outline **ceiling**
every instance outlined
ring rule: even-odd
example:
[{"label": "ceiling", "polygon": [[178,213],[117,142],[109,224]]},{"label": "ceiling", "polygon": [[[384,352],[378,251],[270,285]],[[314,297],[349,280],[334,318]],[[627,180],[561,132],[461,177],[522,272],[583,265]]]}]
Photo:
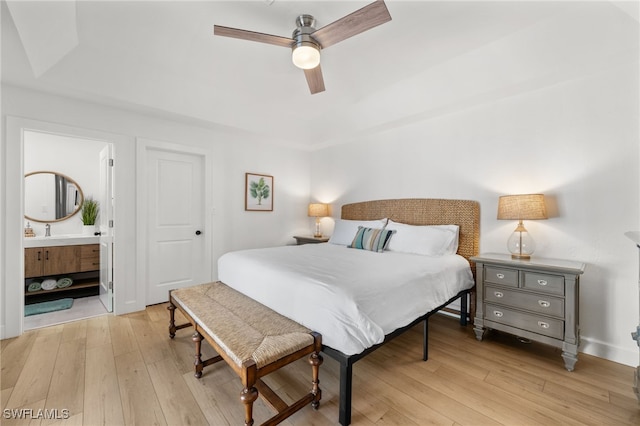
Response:
[{"label": "ceiling", "polygon": [[290,49],[249,41],[213,36],[213,24],[290,37],[298,14],[313,14],[320,28],[364,6],[371,1],[258,1],[83,1],[11,2],[2,4],[2,82],[213,127],[219,126],[246,134],[258,140],[310,150],[366,138],[366,136],[550,86],[620,64],[638,60],[638,2],[581,2],[529,1],[520,2],[444,1],[386,1],[393,20],[322,51],[322,66],[327,91],[311,96],[303,72],[290,63]]}]

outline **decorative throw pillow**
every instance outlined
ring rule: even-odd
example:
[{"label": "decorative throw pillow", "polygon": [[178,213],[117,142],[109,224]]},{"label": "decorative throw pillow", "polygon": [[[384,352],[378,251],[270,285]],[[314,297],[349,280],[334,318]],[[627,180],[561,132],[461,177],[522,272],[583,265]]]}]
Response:
[{"label": "decorative throw pillow", "polygon": [[388,245],[392,235],[396,231],[391,230],[359,226],[356,234],[350,246],[351,248],[362,249],[377,252],[383,252]]},{"label": "decorative throw pillow", "polygon": [[348,246],[350,245],[353,239],[354,235],[357,231],[359,226],[374,228],[384,228],[387,222],[387,218],[383,218],[383,219],[367,221],[336,219],[333,233],[330,238],[329,243],[334,244]]}]

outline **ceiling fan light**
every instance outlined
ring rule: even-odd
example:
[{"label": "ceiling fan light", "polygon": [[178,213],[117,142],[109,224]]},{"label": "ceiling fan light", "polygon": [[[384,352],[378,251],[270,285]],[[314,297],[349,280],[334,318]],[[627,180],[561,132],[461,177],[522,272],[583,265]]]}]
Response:
[{"label": "ceiling fan light", "polygon": [[316,67],[320,64],[320,52],[318,48],[311,43],[304,42],[297,45],[293,48],[292,57],[292,61],[295,66],[302,69],[312,69]]}]

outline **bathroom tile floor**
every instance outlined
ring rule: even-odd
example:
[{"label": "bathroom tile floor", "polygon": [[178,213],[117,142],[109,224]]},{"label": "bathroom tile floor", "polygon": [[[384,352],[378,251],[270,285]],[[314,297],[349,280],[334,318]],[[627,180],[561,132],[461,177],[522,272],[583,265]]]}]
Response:
[{"label": "bathroom tile floor", "polygon": [[100,301],[98,296],[89,296],[91,297],[75,298],[72,308],[65,310],[24,317],[24,330],[35,329],[43,327],[65,323],[82,319],[90,318],[108,314],[108,313]]}]

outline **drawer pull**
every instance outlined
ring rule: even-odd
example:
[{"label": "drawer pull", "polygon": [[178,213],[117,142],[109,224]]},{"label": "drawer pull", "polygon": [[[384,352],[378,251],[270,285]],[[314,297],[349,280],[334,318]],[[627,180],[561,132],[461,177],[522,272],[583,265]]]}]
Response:
[{"label": "drawer pull", "polygon": [[547,329],[550,327],[549,323],[547,323],[542,321],[538,321],[538,325],[542,328]]},{"label": "drawer pull", "polygon": [[538,303],[541,307],[546,308],[550,307],[550,302],[543,300],[539,300]]},{"label": "drawer pull", "polygon": [[496,317],[501,317],[503,316],[503,312],[495,310],[494,312],[493,310],[493,315]]},{"label": "drawer pull", "polygon": [[540,279],[536,281],[538,282],[537,283],[542,286],[545,286],[549,283],[546,280]]},{"label": "drawer pull", "polygon": [[505,275],[504,277],[504,274],[501,273],[497,273],[496,275],[498,279],[504,279]]},{"label": "drawer pull", "polygon": [[495,297],[499,298],[503,298],[504,296],[504,294],[503,293],[499,291],[495,291],[494,293]]}]

